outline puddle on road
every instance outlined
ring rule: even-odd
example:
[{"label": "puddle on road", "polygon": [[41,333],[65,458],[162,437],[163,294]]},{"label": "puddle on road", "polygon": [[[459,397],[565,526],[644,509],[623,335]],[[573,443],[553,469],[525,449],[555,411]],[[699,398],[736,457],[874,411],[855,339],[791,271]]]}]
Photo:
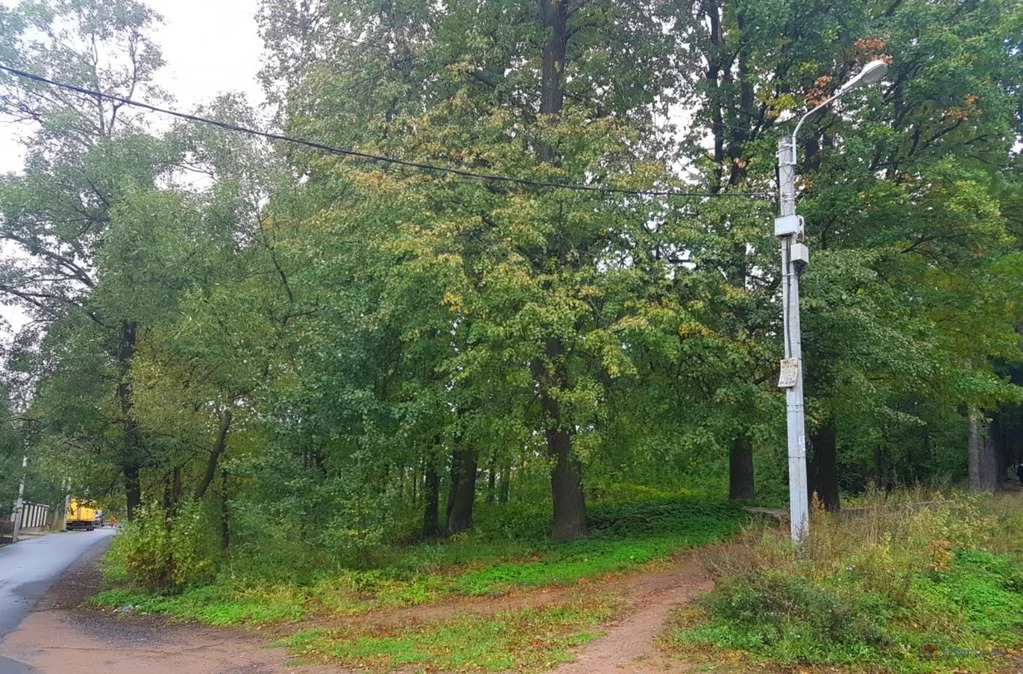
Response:
[{"label": "puddle on road", "polygon": [[23,663],[1,656],[0,657],[0,671],[4,674],[38,674],[39,671]]}]

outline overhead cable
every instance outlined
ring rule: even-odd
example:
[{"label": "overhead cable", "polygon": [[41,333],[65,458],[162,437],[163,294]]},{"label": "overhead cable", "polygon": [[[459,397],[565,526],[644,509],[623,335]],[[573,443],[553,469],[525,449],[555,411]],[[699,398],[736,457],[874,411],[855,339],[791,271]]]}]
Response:
[{"label": "overhead cable", "polygon": [[380,163],[401,166],[427,172],[446,174],[479,181],[508,183],[532,187],[643,197],[736,198],[766,199],[772,196],[764,193],[744,192],[692,192],[669,189],[652,189],[642,190],[536,180],[442,166],[331,146],[315,141],[262,131],[226,122],[160,107],[155,105],[54,80],[9,66],[0,64],[0,69],[16,76],[99,99],[103,99],[191,122],[209,125],[230,131],[306,147],[327,153]]}]

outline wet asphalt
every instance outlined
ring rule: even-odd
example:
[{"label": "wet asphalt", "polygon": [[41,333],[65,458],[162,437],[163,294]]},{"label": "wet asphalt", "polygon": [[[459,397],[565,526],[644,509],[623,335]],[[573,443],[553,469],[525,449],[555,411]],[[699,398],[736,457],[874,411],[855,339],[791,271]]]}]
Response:
[{"label": "wet asphalt", "polygon": [[[0,547],[0,639],[15,628],[66,568],[95,546],[105,544],[114,531],[111,527],[90,532],[84,531],[65,532],[24,539],[16,544]],[[0,658],[0,674],[7,674],[8,670]]]}]

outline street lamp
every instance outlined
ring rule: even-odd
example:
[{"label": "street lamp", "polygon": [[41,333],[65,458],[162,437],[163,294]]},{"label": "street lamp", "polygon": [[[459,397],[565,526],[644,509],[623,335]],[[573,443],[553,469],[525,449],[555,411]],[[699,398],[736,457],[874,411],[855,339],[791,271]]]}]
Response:
[{"label": "street lamp", "polygon": [[799,120],[791,137],[780,137],[778,147],[780,215],[775,221],[775,235],[781,239],[784,337],[784,359],[781,364],[779,387],[786,389],[791,529],[792,540],[798,543],[808,533],[809,525],[805,436],[805,427],[798,278],[809,262],[809,253],[804,241],[803,219],[795,213],[795,174],[798,132],[806,119],[853,89],[879,81],[887,71],[887,64],[879,59],[869,63],[835,94],[807,113]]}]

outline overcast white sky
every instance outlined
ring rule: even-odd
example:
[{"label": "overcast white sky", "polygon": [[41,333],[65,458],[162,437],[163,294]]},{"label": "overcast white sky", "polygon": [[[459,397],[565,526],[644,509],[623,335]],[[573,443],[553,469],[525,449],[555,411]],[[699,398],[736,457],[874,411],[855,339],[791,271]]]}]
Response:
[{"label": "overcast white sky", "polygon": [[238,90],[245,92],[254,104],[263,99],[255,78],[260,66],[262,44],[257,33],[255,18],[259,0],[148,0],[148,4],[164,17],[165,23],[156,36],[167,63],[159,83],[177,98],[180,104],[190,108],[197,103],[208,100],[223,91]]},{"label": "overcast white sky", "polygon": [[[260,64],[262,43],[258,35],[255,18],[259,0],[147,0],[147,4],[163,16],[164,22],[156,32],[155,39],[162,49],[167,64],[158,77],[158,83],[175,97],[177,109],[189,110],[225,91],[242,91],[254,105],[264,100],[256,79]],[[18,171],[23,163],[17,140],[17,128],[0,124],[0,172]],[[24,322],[23,316],[9,307],[0,307],[0,315],[16,329]],[[12,0],[3,0],[2,4],[9,6],[15,4]]]}]

